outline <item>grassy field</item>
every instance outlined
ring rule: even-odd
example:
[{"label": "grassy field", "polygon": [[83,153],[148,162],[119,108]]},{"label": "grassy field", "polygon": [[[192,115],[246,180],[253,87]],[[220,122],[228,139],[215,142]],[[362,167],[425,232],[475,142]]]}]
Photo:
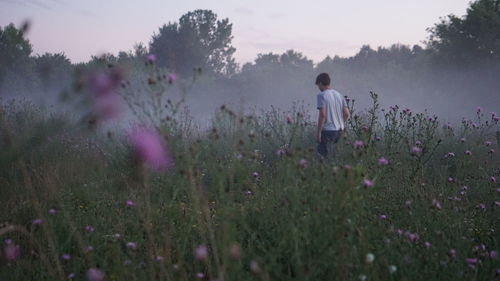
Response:
[{"label": "grassy field", "polygon": [[[348,101],[353,115],[332,159],[320,160],[315,151],[314,135],[315,125],[299,107],[289,112],[274,110],[252,115],[238,114],[223,106],[215,115],[210,130],[195,130],[183,118],[168,118],[149,129],[137,127],[138,137],[117,130],[89,129],[63,115],[51,114],[27,103],[4,103],[0,108],[0,232],[1,241],[0,280],[299,280],[500,280],[500,147],[500,128],[498,117],[478,109],[477,120],[466,120],[458,124],[444,124],[436,117],[396,107],[379,109],[377,95],[372,94],[373,107],[364,113],[355,113],[353,101]],[[141,142],[145,134],[151,141]]]}]

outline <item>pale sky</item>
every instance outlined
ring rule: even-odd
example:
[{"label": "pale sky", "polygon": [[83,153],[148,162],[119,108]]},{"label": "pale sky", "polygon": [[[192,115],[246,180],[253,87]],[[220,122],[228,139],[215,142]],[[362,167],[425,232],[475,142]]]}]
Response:
[{"label": "pale sky", "polygon": [[212,9],[220,18],[228,18],[233,25],[233,46],[237,49],[235,56],[237,62],[242,63],[254,60],[258,53],[282,53],[290,48],[299,51],[317,63],[329,55],[351,56],[355,54],[363,44],[369,44],[373,47],[388,46],[394,43],[411,44],[421,44],[427,37],[426,28],[433,26],[440,18],[449,14],[464,15],[470,0],[313,0],[306,1],[262,0],[243,1],[235,0],[185,0],[181,1],[153,0],[132,1],[118,0],[0,0],[0,27],[12,23],[19,25],[25,20],[30,20],[32,24],[28,37],[34,48],[35,54],[64,52],[73,62],[81,62],[89,60],[91,55],[97,55],[106,52],[116,54],[120,51],[131,51],[135,43],[141,42],[147,45],[152,35],[164,24],[178,20],[183,14],[196,9]]}]

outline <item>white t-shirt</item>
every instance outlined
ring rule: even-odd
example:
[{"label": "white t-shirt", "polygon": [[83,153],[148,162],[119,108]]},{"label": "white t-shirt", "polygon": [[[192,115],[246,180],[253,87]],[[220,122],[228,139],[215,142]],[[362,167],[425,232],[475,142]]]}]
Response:
[{"label": "white t-shirt", "polygon": [[326,110],[326,120],[324,125],[323,130],[328,131],[333,131],[342,130],[345,128],[343,116],[343,108],[348,106],[345,99],[340,93],[335,90],[331,89],[327,89],[317,95],[317,108],[319,109],[324,107]]}]

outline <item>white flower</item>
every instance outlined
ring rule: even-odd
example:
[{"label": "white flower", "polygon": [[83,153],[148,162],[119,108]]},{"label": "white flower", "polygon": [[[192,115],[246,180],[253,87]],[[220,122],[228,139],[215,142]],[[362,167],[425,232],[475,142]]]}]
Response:
[{"label": "white flower", "polygon": [[395,265],[391,265],[388,267],[390,274],[391,272],[391,274],[396,272],[397,271],[397,267]]},{"label": "white flower", "polygon": [[374,254],[370,253],[369,252],[366,256],[366,261],[367,263],[371,263],[373,262],[375,258]]}]

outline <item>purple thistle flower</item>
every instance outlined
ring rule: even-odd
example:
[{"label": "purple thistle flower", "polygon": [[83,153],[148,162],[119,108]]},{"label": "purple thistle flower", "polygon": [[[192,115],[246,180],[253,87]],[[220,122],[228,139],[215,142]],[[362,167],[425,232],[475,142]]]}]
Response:
[{"label": "purple thistle flower", "polygon": [[128,207],[132,207],[136,205],[132,200],[127,200],[126,203],[127,208]]},{"label": "purple thistle flower", "polygon": [[128,133],[128,138],[130,143],[135,150],[138,157],[141,162],[145,163],[152,168],[156,170],[161,170],[170,168],[173,164],[173,160],[171,158],[168,154],[163,145],[160,135],[154,130],[147,128],[139,127],[134,129]]},{"label": "purple thistle flower", "polygon": [[253,171],[252,176],[256,178],[259,177],[259,173],[258,172],[254,172]]},{"label": "purple thistle flower", "polygon": [[490,149],[490,152],[489,150],[488,154],[492,154],[496,152],[495,151],[494,149]]},{"label": "purple thistle flower", "polygon": [[15,261],[20,255],[20,245],[8,244],[4,249],[3,253],[5,258],[10,261]]},{"label": "purple thistle flower", "polygon": [[472,155],[472,152],[470,150],[466,150],[464,153],[467,155]]},{"label": "purple thistle flower", "polygon": [[486,208],[485,204],[481,203],[478,205],[478,208],[482,209],[480,210],[485,210]]},{"label": "purple thistle flower", "polygon": [[69,279],[73,279],[77,276],[73,273],[69,273],[71,274],[68,274],[67,278]]},{"label": "purple thistle flower", "polygon": [[42,224],[43,221],[40,219],[36,219],[32,221],[33,226],[34,225],[38,225]]},{"label": "purple thistle flower", "polygon": [[439,201],[435,199],[433,199],[432,202],[433,207],[437,209],[441,209],[441,205]]},{"label": "purple thistle flower", "polygon": [[137,244],[134,242],[127,242],[126,244],[127,248],[134,250],[137,248]]},{"label": "purple thistle flower", "polygon": [[364,179],[363,182],[363,186],[367,188],[373,187],[374,186],[374,182],[368,179]]},{"label": "purple thistle flower", "polygon": [[381,141],[381,137],[377,136],[376,139],[376,141]]},{"label": "purple thistle flower", "polygon": [[169,85],[170,84],[172,84],[177,78],[175,74],[173,73],[169,73],[167,77]]},{"label": "purple thistle flower", "polygon": [[87,225],[86,227],[85,225],[85,230],[88,232],[94,232],[94,230],[93,226],[89,225]]},{"label": "purple thistle flower", "polygon": [[466,262],[470,265],[474,265],[477,264],[478,261],[477,258],[466,258]]},{"label": "purple thistle flower", "polygon": [[147,55],[146,59],[148,63],[152,63],[151,64],[155,62],[157,58],[156,57],[154,54],[151,54]]},{"label": "purple thistle flower", "polygon": [[496,201],[494,202],[495,206],[500,207],[500,202]]},{"label": "purple thistle flower", "polygon": [[496,178],[493,176],[491,176],[490,180],[495,183],[496,183]]},{"label": "purple thistle flower", "polygon": [[449,250],[448,254],[451,258],[455,258],[456,256],[456,250],[452,248],[452,249]]},{"label": "purple thistle flower", "polygon": [[61,259],[66,260],[70,260],[71,259],[71,255],[67,254],[62,254],[61,257]]},{"label": "purple thistle flower", "polygon": [[460,140],[463,144],[466,140],[465,138],[461,138]]},{"label": "purple thistle flower", "polygon": [[287,124],[292,124],[293,122],[293,121],[290,115],[288,115],[287,114],[286,119]]},{"label": "purple thistle flower", "polygon": [[430,248],[432,244],[429,242],[428,241],[424,242],[425,249],[426,248]]},{"label": "purple thistle flower", "polygon": [[500,193],[500,188],[497,188],[496,191],[499,195]]},{"label": "purple thistle flower", "polygon": [[299,162],[299,166],[304,169],[308,167],[308,161],[305,159],[301,159]]},{"label": "purple thistle flower", "polygon": [[58,212],[56,210],[52,208],[53,209],[49,209],[48,212],[50,215],[54,215]]},{"label": "purple thistle flower", "polygon": [[195,249],[195,255],[196,259],[201,260],[206,260],[208,257],[208,248],[202,244]]},{"label": "purple thistle flower", "polygon": [[490,141],[485,141],[484,145],[485,143],[485,146],[491,146],[492,142]]},{"label": "purple thistle flower", "polygon": [[468,190],[468,186],[464,186],[463,185],[462,190],[467,191]]},{"label": "purple thistle flower", "polygon": [[383,220],[387,219],[387,216],[385,215],[381,215],[380,214],[379,219]]},{"label": "purple thistle flower", "polygon": [[396,231],[398,235],[403,235],[404,231],[400,229],[399,229]]},{"label": "purple thistle flower", "polygon": [[421,146],[422,144],[423,143],[419,140],[418,139],[415,143],[415,146]]},{"label": "purple thistle flower", "polygon": [[491,259],[498,259],[498,252],[496,251],[491,251],[489,255]]},{"label": "purple thistle flower", "polygon": [[444,157],[446,158],[455,157],[455,154],[452,152],[447,153]]},{"label": "purple thistle flower", "polygon": [[386,158],[382,157],[378,159],[378,164],[381,165],[388,165],[389,163],[389,162]]},{"label": "purple thistle flower", "polygon": [[463,196],[467,193],[465,191],[461,191],[460,194],[462,196]]},{"label": "purple thistle flower", "polygon": [[199,271],[196,275],[197,278],[199,279],[203,279],[205,276],[205,274],[200,272]]},{"label": "purple thistle flower", "polygon": [[411,153],[412,155],[416,155],[420,154],[422,150],[421,149],[420,147],[416,146],[415,146],[411,148]]},{"label": "purple thistle flower", "polygon": [[360,148],[362,148],[364,146],[364,142],[361,140],[356,140],[355,142],[354,140],[353,146],[355,149]]},{"label": "purple thistle flower", "polygon": [[448,177],[448,179],[447,179],[449,183],[450,183],[454,182],[454,178],[452,177]]},{"label": "purple thistle flower", "polygon": [[87,272],[87,277],[88,281],[100,281],[104,280],[104,278],[105,274],[100,270],[96,268],[90,268]]}]

